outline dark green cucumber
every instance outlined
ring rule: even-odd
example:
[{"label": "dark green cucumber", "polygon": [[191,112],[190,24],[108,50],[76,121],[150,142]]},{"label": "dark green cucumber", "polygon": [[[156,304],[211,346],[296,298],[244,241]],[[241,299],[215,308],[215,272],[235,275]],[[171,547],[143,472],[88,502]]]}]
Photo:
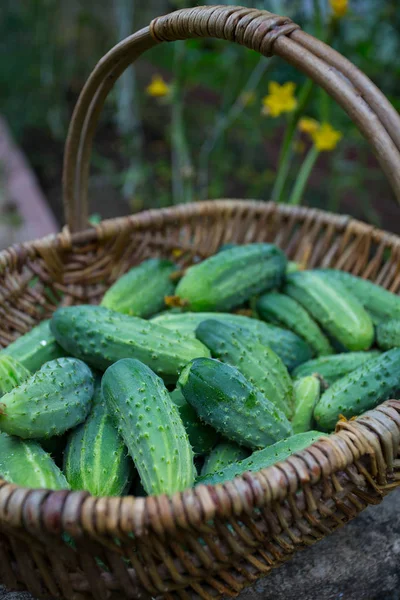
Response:
[{"label": "dark green cucumber", "polygon": [[400,392],[400,348],[394,348],[368,361],[349,374],[336,381],[328,390],[323,393],[314,411],[314,417],[319,427],[327,431],[333,430],[341,414],[347,418],[359,415],[368,410],[372,409],[380,403],[394,396]]},{"label": "dark green cucumber", "polygon": [[338,354],[322,357],[308,361],[299,366],[293,371],[292,376],[296,379],[310,375],[317,374],[323,378],[330,386],[337,380],[350,373],[369,360],[382,354],[377,350],[372,350],[367,352],[351,352]]},{"label": "dark green cucumber", "polygon": [[377,325],[376,332],[377,346],[383,350],[386,350],[397,347],[400,347],[400,319],[391,319],[391,320],[383,322]]},{"label": "dark green cucumber", "polygon": [[158,312],[165,306],[164,301],[164,297],[174,294],[175,284],[171,281],[170,276],[177,267],[170,261],[156,258],[146,260],[139,265],[133,268],[117,280],[109,289],[105,294],[100,304],[105,307],[118,312],[139,317],[146,318]]},{"label": "dark green cucumber", "polygon": [[79,360],[72,358],[60,358],[47,363],[38,371],[23,383],[3,396],[0,401],[0,430],[12,435],[16,435],[25,439],[47,438],[60,435],[66,431],[75,427],[85,420],[90,410],[93,393],[93,376],[86,364]]},{"label": "dark green cucumber", "polygon": [[248,381],[252,384],[271,402],[290,419],[293,411],[293,387],[291,379],[286,367],[280,358],[272,349],[243,333],[243,328],[232,324],[211,319],[201,322],[196,331],[197,338],[201,341],[210,349],[212,356],[237,368]]},{"label": "dark green cucumber", "polygon": [[133,464],[126,447],[113,423],[104,400],[101,395],[100,381],[96,380],[92,409],[86,421],[77,427],[70,433],[64,456],[64,472],[67,480],[73,490],[84,490],[95,496],[116,496],[123,495],[131,484],[133,473]]},{"label": "dark green cucumber", "polygon": [[19,361],[8,355],[4,354],[0,354],[0,397],[9,392],[14,388],[21,384],[31,376],[31,372],[22,365]]},{"label": "dark green cucumber", "polygon": [[200,263],[189,268],[178,284],[175,293],[182,303],[188,310],[196,311],[226,311],[240,305],[255,294],[271,289],[280,285],[284,276],[287,261],[285,255],[276,245],[259,243],[233,247],[216,254]]},{"label": "dark green cucumber", "polygon": [[10,483],[30,488],[43,488],[53,490],[69,489],[69,486],[62,472],[56,465],[49,454],[44,451],[38,442],[31,440],[25,440],[0,432],[0,478],[2,478]]},{"label": "dark green cucumber", "polygon": [[300,303],[320,325],[325,331],[338,341],[348,350],[356,351],[369,349],[374,338],[374,328],[371,319],[357,298],[350,293],[345,286],[338,281],[331,283],[324,277],[320,277],[313,271],[301,271],[287,275],[287,281],[284,292]]},{"label": "dark green cucumber", "polygon": [[174,493],[192,485],[195,475],[193,460],[193,453],[188,436],[177,408],[162,381],[149,367],[134,359],[125,359],[117,362],[108,368],[102,379],[102,394],[118,429],[138,470],[143,487],[148,494]]},{"label": "dark green cucumber", "polygon": [[196,455],[203,455],[208,453],[214,446],[219,436],[213,428],[206,424],[200,421],[195,410],[191,405],[187,403],[180,389],[178,388],[170,393],[171,398],[177,407],[186,430],[193,450]]},{"label": "dark green cucumber", "polygon": [[320,398],[321,386],[319,378],[313,374],[297,380],[294,385],[295,399],[294,415],[292,419],[292,426],[295,434],[308,431],[312,428],[313,420],[313,415],[315,407]]},{"label": "dark green cucumber", "polygon": [[51,325],[53,333],[61,345],[71,354],[83,360],[94,367],[103,370],[118,360],[125,358],[135,358],[146,364],[168,382],[176,380],[180,371],[190,359],[201,356],[209,356],[209,352],[205,346],[195,339],[188,338],[146,320],[117,313],[103,307],[83,305],[58,309],[54,314]]},{"label": "dark green cucumber", "polygon": [[65,351],[60,347],[50,329],[50,320],[45,320],[35,327],[29,332],[21,336],[0,352],[0,355],[9,355],[16,359],[32,373],[38,370],[44,364],[49,361],[66,356]]},{"label": "dark green cucumber", "polygon": [[185,398],[194,408],[201,419],[213,427],[227,438],[240,444],[254,449],[264,447],[292,434],[292,427],[284,413],[265,397],[235,368],[214,359],[200,358],[192,361],[184,368],[178,382],[180,388]]},{"label": "dark green cucumber", "polygon": [[311,348],[314,355],[319,356],[332,354],[333,350],[329,341],[320,328],[301,304],[287,295],[276,292],[270,292],[259,297],[256,306],[257,314],[264,320],[292,331],[305,341]]},{"label": "dark green cucumber", "polygon": [[326,434],[316,431],[311,431],[303,433],[299,433],[263,449],[252,453],[248,458],[232,464],[217,472],[202,476],[196,480],[196,484],[212,485],[231,480],[240,475],[248,471],[258,471],[286,459],[291,455],[304,449]]},{"label": "dark green cucumber", "polygon": [[234,442],[228,441],[222,441],[217,444],[211,452],[206,458],[203,466],[201,472],[202,477],[218,471],[233,463],[240,461],[248,457],[250,452],[247,448],[240,446]]}]

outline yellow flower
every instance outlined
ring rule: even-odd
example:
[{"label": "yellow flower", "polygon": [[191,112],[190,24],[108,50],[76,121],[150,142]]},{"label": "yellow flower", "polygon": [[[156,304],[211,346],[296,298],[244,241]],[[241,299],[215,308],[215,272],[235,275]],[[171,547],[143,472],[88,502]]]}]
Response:
[{"label": "yellow flower", "polygon": [[297,101],[294,95],[296,84],[292,82],[287,82],[282,85],[276,82],[269,82],[269,94],[263,98],[263,105],[262,114],[274,117],[278,117],[281,113],[294,111],[297,106]]},{"label": "yellow flower", "polygon": [[342,133],[336,130],[328,123],[322,123],[318,129],[311,134],[311,136],[317,149],[320,151],[329,151],[334,149],[342,137]]},{"label": "yellow flower", "polygon": [[174,258],[178,258],[182,256],[183,254],[183,250],[179,248],[175,248],[172,250],[172,254]]},{"label": "yellow flower", "polygon": [[160,75],[154,75],[151,82],[146,89],[147,94],[154,97],[164,97],[170,94],[171,88],[164,80]]},{"label": "yellow flower", "polygon": [[318,121],[312,118],[308,117],[304,117],[299,120],[298,124],[298,128],[301,132],[306,133],[310,135],[317,131],[320,125],[319,125]]},{"label": "yellow flower", "polygon": [[333,14],[335,18],[342,18],[347,13],[348,7],[348,0],[330,0],[330,5],[333,12]]},{"label": "yellow flower", "polygon": [[250,106],[253,105],[256,99],[256,95],[254,91],[250,90],[249,91],[245,91],[241,94],[239,99],[241,104],[246,107],[246,106]]}]

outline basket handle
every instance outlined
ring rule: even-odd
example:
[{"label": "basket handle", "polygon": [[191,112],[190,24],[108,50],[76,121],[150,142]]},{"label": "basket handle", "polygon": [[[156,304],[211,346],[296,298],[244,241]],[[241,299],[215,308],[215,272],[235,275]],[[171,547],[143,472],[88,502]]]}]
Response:
[{"label": "basket handle", "polygon": [[389,181],[396,197],[400,204],[400,115],[370,79],[339,53],[320,41],[304,32],[288,18],[279,16],[266,11],[234,6],[219,5],[183,9],[155,19],[148,26],[122,41],[109,51],[98,63],[89,77],[78,99],[70,124],[65,148],[63,174],[63,196],[66,221],[72,233],[87,228],[88,208],[87,191],[92,141],[102,107],[108,94],[123,71],[144,52],[162,42],[201,37],[213,37],[235,42],[257,51],[264,56],[277,55],[300,70],[321,86],[348,114],[368,141]]}]

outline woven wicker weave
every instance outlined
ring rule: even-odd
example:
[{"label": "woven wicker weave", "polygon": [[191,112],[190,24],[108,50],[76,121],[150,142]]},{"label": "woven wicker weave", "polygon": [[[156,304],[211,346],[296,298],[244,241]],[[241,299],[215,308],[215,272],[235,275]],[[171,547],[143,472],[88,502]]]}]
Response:
[{"label": "woven wicker weave", "polygon": [[[400,402],[392,399],[354,421],[338,423],[336,434],[324,439],[282,463],[214,487],[199,486],[172,497],[126,498],[93,498],[89,494],[25,489],[0,481],[0,581],[12,589],[27,589],[37,597],[65,598],[70,600],[148,598],[217,598],[231,596],[287,559],[299,548],[314,543],[354,517],[369,504],[379,503],[383,496],[400,483],[398,452],[400,435]],[[105,289],[122,273],[148,256],[171,256],[176,248],[182,249],[182,266],[213,253],[222,242],[274,241],[293,259],[307,260],[308,266],[329,266],[343,269],[370,279],[397,293],[400,288],[400,238],[344,216],[336,216],[322,211],[250,201],[223,200],[176,207],[103,222],[95,228],[87,229],[87,190],[88,166],[93,133],[104,99],[121,72],[145,50],[160,42],[199,36],[213,36],[241,43],[266,55],[278,54],[320,83],[349,114],[369,140],[398,198],[400,194],[400,121],[397,113],[372,83],[342,56],[303,32],[287,18],[245,8],[221,6],[183,10],[161,18],[117,46],[101,60],[86,83],[73,117],[65,153],[64,186],[68,227],[62,234],[7,249],[0,254],[0,344],[5,345],[52,313],[57,306],[99,301]]]}]

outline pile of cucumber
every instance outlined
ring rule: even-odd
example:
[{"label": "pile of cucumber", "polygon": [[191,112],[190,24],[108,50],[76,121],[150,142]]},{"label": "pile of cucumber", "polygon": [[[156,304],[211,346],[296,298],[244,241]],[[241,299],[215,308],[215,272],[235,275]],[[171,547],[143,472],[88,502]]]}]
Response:
[{"label": "pile of cucumber", "polygon": [[11,483],[36,488],[84,490],[96,496],[171,494],[194,485],[224,482],[245,472],[258,470],[284,459],[333,431],[339,418],[352,418],[400,392],[400,298],[371,282],[337,270],[324,269],[302,270],[274,244],[257,243],[239,246],[225,245],[217,254],[187,269],[183,274],[172,261],[150,258],[118,279],[105,294],[99,306],[84,305],[59,308],[52,316],[0,352],[0,476]]}]

